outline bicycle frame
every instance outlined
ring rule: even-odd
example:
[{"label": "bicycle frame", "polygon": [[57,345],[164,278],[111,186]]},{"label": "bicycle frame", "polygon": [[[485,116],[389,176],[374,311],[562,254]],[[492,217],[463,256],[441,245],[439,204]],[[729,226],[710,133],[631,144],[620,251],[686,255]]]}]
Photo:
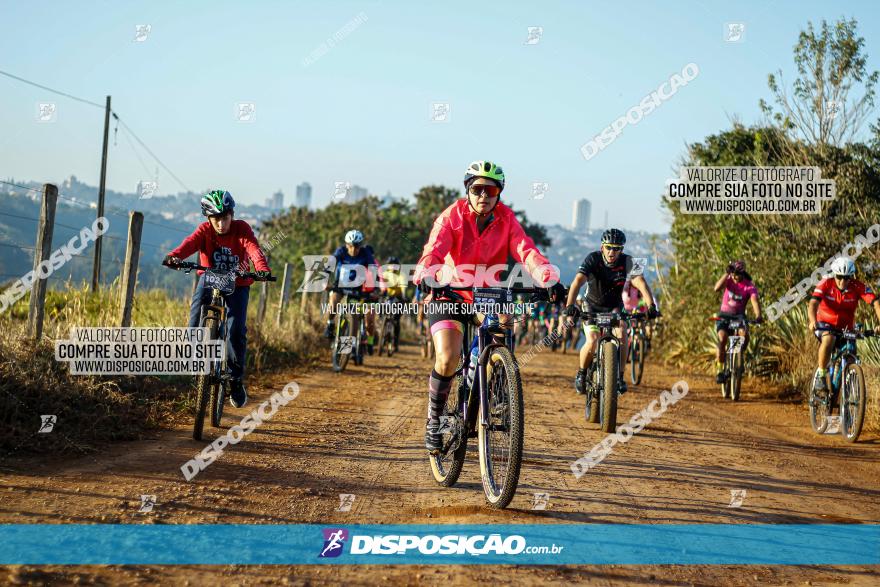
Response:
[{"label": "bicycle frame", "polygon": [[857,355],[856,340],[857,336],[843,332],[840,336],[844,341],[835,345],[829,364],[829,377],[831,384],[831,394],[829,398],[832,406],[836,402],[843,384],[843,375],[850,364],[862,364]]}]

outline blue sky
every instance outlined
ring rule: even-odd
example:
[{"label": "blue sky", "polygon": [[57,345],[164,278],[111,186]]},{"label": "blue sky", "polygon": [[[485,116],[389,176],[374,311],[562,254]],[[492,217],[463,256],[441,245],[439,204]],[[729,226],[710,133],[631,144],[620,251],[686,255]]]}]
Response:
[{"label": "blue sky", "polygon": [[[767,74],[780,68],[793,80],[792,48],[806,21],[857,17],[871,69],[880,69],[880,21],[875,2],[534,2],[474,3],[356,2],[0,2],[0,69],[99,103],[112,94],[114,109],[186,185],[194,190],[223,185],[242,201],[261,202],[280,186],[290,199],[298,182],[312,183],[314,205],[329,203],[336,181],[350,181],[380,195],[408,196],[427,183],[459,186],[468,161],[489,158],[503,165],[508,177],[507,200],[542,223],[570,223],[573,200],[585,196],[593,202],[593,227],[600,227],[607,209],[610,224],[632,229],[666,230],[669,220],[660,212],[659,195],[688,144],[727,127],[734,115],[747,123],[759,121],[758,99],[768,97]],[[0,76],[0,176],[57,182],[72,173],[92,185],[98,181],[103,111]],[[691,61],[699,65],[699,76],[588,162],[579,147]],[[112,189],[133,192],[138,180],[149,177],[120,130],[115,147],[111,142],[108,184]],[[360,14],[367,19],[311,65],[302,63],[322,43]],[[57,103],[57,121],[41,124],[34,116],[37,102]],[[743,42],[726,43],[722,35],[728,21],[746,24]],[[242,124],[233,115],[239,101],[256,104],[256,121]],[[448,101],[451,111],[448,123],[431,122],[431,103]],[[530,198],[534,181],[548,182],[550,192],[541,201]],[[160,193],[183,189],[160,168]],[[538,44],[525,44],[528,26],[544,27]],[[149,24],[152,29],[144,42],[134,42],[136,24]],[[155,164],[142,152],[151,176]]]}]

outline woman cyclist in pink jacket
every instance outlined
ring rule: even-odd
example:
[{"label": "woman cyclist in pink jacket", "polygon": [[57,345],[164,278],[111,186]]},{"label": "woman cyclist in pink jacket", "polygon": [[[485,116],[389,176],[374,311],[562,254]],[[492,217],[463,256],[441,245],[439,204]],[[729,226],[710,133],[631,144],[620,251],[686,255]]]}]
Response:
[{"label": "woman cyclist in pink jacket", "polygon": [[[427,277],[435,277],[441,272],[455,276],[451,283],[472,281],[477,286],[482,285],[480,275],[493,274],[492,266],[506,265],[509,256],[526,266],[531,276],[543,287],[549,287],[551,299],[564,299],[565,289],[559,282],[559,273],[540,252],[522,227],[511,209],[499,201],[505,182],[503,169],[490,161],[475,161],[468,166],[464,180],[466,196],[443,211],[435,221],[419,262],[415,280],[424,291],[428,290]],[[465,320],[473,318],[474,314],[464,311],[434,312],[429,304],[427,315],[436,352],[434,368],[429,378],[429,398],[425,440],[426,448],[434,454],[440,449],[441,437],[438,433],[439,418],[448,397],[461,352]],[[472,294],[465,290],[461,295],[468,301],[472,301]],[[491,275],[490,279],[497,279],[498,275]],[[436,281],[448,282],[442,278]]]}]

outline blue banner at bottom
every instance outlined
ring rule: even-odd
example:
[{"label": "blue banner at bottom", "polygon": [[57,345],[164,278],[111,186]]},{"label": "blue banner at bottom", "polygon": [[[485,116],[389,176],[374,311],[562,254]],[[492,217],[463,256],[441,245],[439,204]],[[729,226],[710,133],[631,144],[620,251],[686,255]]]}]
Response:
[{"label": "blue banner at bottom", "polygon": [[880,525],[748,525],[744,524],[642,525],[562,524],[474,525],[66,525],[0,525],[0,564],[112,564],[116,565],[197,564],[511,564],[558,565],[562,564],[685,565],[880,565]]}]

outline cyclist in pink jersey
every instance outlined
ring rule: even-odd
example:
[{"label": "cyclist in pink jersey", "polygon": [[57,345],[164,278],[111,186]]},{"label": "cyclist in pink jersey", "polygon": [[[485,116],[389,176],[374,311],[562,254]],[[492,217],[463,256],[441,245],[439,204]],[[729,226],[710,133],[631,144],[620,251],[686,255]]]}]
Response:
[{"label": "cyclist in pink jersey", "polygon": [[[717,281],[714,287],[715,292],[723,291],[722,301],[716,324],[716,330],[718,334],[718,343],[716,351],[716,365],[718,369],[715,381],[720,384],[724,382],[725,372],[723,358],[727,351],[727,344],[730,333],[730,320],[744,318],[746,303],[750,301],[757,322],[762,322],[762,314],[757,287],[753,283],[750,276],[746,271],[744,261],[738,260],[730,263],[725,274]],[[742,328],[736,334],[744,337],[742,351],[744,353],[748,343],[748,328]]]},{"label": "cyclist in pink jersey", "polygon": [[[450,285],[470,281],[480,287],[480,267],[487,267],[486,275],[494,272],[493,267],[506,266],[509,257],[524,265],[541,287],[547,287],[552,301],[565,298],[566,290],[559,281],[559,271],[544,257],[524,230],[511,209],[498,200],[506,179],[501,167],[489,161],[475,161],[467,167],[464,182],[466,195],[443,211],[435,221],[419,262],[414,280],[424,292],[429,292],[432,283],[449,281],[445,279],[437,279],[437,275],[450,272],[454,277]],[[425,447],[434,454],[441,449],[440,423],[439,419],[451,388],[461,353],[465,320],[472,320],[475,315],[457,307],[447,312],[433,312],[430,305],[425,309],[435,349],[435,365],[428,382],[429,397],[425,439]],[[471,292],[462,291],[460,295],[469,301],[473,300]],[[510,327],[510,321],[502,319],[502,326]]]},{"label": "cyclist in pink jersey", "polygon": [[631,280],[627,279],[623,289],[621,297],[622,297],[624,309],[628,312],[636,312],[647,313],[648,306],[642,298],[642,296],[638,289],[632,285]]}]

